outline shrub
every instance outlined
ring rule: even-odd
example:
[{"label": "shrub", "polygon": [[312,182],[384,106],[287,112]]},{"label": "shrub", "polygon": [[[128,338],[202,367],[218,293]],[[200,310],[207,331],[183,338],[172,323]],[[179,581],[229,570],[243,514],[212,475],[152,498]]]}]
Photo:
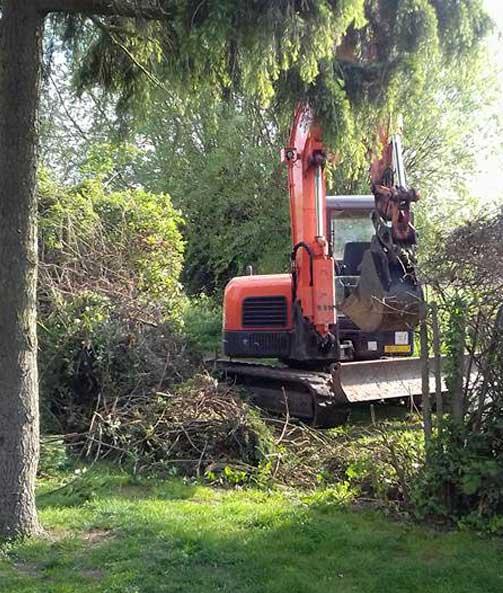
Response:
[{"label": "shrub", "polygon": [[65,294],[76,294],[86,290],[100,293],[123,303],[136,305],[137,315],[144,311],[165,317],[175,318],[181,313],[182,289],[179,279],[183,263],[184,243],[179,228],[183,218],[172,206],[169,196],[153,194],[138,189],[109,193],[100,179],[89,179],[76,186],[68,188],[58,187],[42,174],[40,185],[40,218],[41,294],[51,303],[52,298],[63,298]]},{"label": "shrub", "polygon": [[435,291],[439,309],[444,322],[443,347],[447,356],[446,379],[449,395],[446,405],[447,416],[438,419],[437,428],[428,447],[424,466],[417,482],[416,510],[422,515],[434,515],[479,526],[485,525],[491,531],[496,530],[503,515],[503,372],[503,307],[501,297],[503,286],[503,210],[495,213],[485,212],[443,238],[443,244],[425,259],[424,274]]},{"label": "shrub", "polygon": [[68,466],[70,461],[67,446],[62,438],[55,438],[51,437],[47,438],[42,437],[40,444],[40,455],[38,467],[38,471],[39,475],[49,476],[57,473]]},{"label": "shrub", "polygon": [[494,531],[498,516],[503,518],[503,419],[486,422],[482,431],[478,433],[464,429],[451,422],[447,422],[440,433],[436,435],[429,449],[427,460],[418,473],[414,485],[414,498],[416,513],[419,517],[438,517],[474,525],[483,528],[492,526],[490,531]]},{"label": "shrub", "polygon": [[201,355],[213,355],[221,350],[222,330],[222,305],[214,298],[201,294],[188,300],[184,315],[184,331],[188,338],[190,344],[194,351]]},{"label": "shrub", "polygon": [[184,245],[179,228],[181,216],[172,206],[168,196],[151,194],[139,189],[108,193],[100,176],[70,188],[60,188],[42,173],[40,185],[40,221],[39,330],[41,385],[45,428],[58,431],[79,429],[83,414],[101,398],[112,398],[139,390],[148,392],[187,378],[193,368],[180,329],[185,300],[179,280],[182,266]]}]

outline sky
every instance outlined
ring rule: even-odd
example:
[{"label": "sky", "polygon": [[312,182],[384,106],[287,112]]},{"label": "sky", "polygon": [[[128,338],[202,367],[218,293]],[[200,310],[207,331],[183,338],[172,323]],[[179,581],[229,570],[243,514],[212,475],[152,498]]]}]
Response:
[{"label": "sky", "polygon": [[[472,188],[473,194],[485,201],[501,205],[503,202],[503,150],[500,149],[496,154],[490,155],[482,152],[479,159],[479,172],[474,176]],[[496,25],[496,29],[490,41],[490,57],[494,64],[494,68],[498,71],[502,89],[503,90],[503,0],[483,0],[486,9],[492,18]],[[503,118],[503,91],[498,109]]]},{"label": "sky", "polygon": [[503,0],[484,0],[484,2],[486,9],[490,14],[495,22],[496,22],[500,29],[503,29]]}]

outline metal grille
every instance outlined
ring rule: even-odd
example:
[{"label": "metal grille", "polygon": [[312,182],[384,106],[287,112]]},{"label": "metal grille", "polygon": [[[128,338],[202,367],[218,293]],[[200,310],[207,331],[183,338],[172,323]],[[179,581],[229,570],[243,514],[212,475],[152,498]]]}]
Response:
[{"label": "metal grille", "polygon": [[285,297],[281,296],[271,296],[269,297],[250,297],[245,299],[243,303],[242,316],[242,324],[243,328],[252,327],[250,328],[263,327],[285,327],[287,324],[287,302]]},{"label": "metal grille", "polygon": [[289,353],[290,338],[288,332],[241,332],[226,332],[224,336],[224,352],[226,356],[232,356],[237,357],[242,356],[265,357],[263,356],[278,357],[287,357]]}]

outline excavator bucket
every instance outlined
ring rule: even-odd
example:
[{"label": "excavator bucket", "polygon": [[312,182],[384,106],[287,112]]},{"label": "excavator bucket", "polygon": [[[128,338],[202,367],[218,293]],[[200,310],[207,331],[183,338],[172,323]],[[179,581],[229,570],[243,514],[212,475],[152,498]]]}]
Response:
[{"label": "excavator bucket", "polygon": [[375,159],[371,168],[372,190],[375,201],[372,217],[375,233],[369,248],[364,253],[359,269],[359,280],[356,286],[348,286],[345,297],[338,305],[342,312],[354,322],[364,332],[413,330],[418,325],[422,298],[422,292],[416,277],[415,268],[415,256],[416,232],[412,222],[411,204],[418,201],[419,195],[415,190],[407,189],[400,136],[394,135],[389,142],[384,132],[385,148],[381,159]]},{"label": "excavator bucket", "polygon": [[358,284],[348,289],[348,295],[339,304],[340,310],[348,317],[362,330],[367,332],[382,331],[402,331],[406,329],[414,329],[418,323],[422,295],[420,287],[411,279],[407,275],[397,274],[390,275],[387,262],[382,259],[380,253],[369,249],[364,254],[361,266],[361,272]]}]

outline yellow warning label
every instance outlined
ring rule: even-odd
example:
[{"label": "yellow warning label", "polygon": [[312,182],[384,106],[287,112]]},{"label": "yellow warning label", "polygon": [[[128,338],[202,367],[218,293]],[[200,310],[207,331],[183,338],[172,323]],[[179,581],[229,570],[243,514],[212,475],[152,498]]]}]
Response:
[{"label": "yellow warning label", "polygon": [[384,348],[384,352],[387,353],[407,353],[411,352],[411,346],[407,344],[408,345],[386,345]]}]

